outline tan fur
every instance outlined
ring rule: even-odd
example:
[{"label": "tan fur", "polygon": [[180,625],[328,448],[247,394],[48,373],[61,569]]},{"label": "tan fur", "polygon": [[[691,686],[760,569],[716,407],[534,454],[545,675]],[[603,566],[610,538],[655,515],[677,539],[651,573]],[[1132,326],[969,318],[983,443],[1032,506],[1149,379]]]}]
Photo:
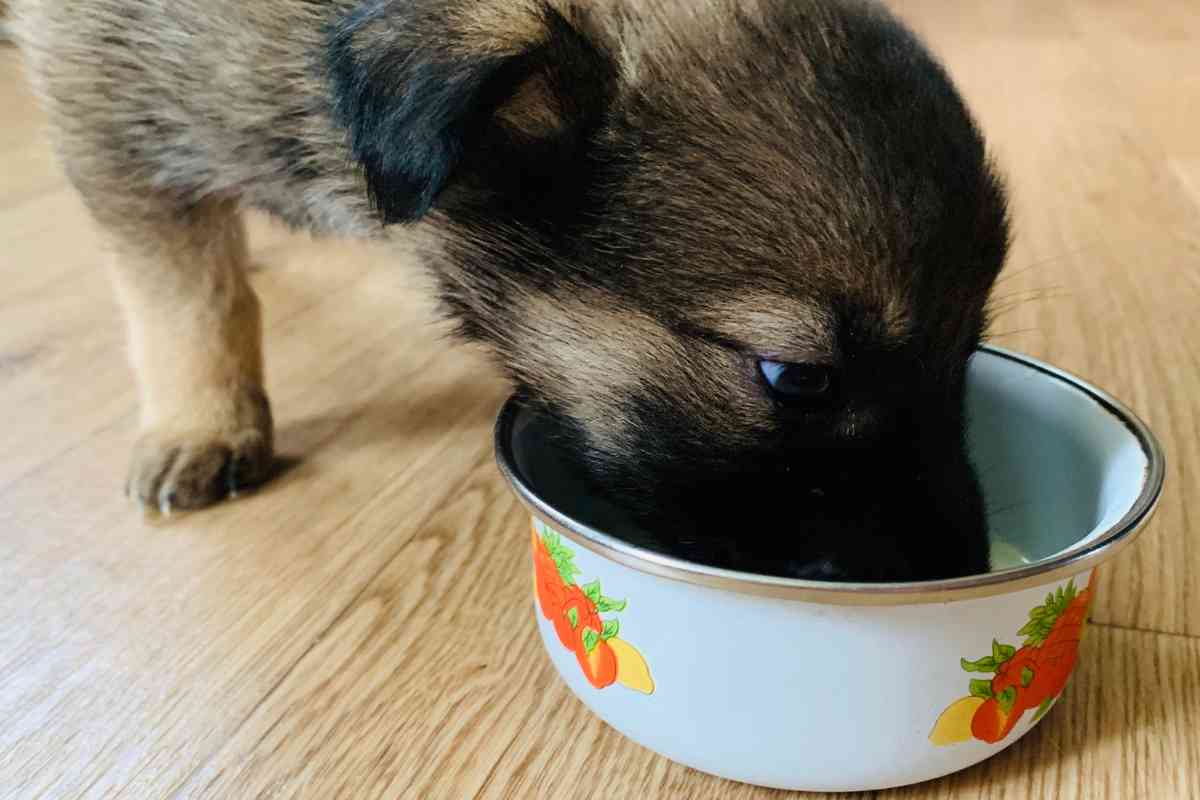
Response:
[{"label": "tan fur", "polygon": [[551,94],[543,77],[535,75],[520,86],[515,94],[498,113],[497,117],[512,127],[530,136],[541,138],[549,136],[559,131],[564,124],[560,111],[554,104],[547,101]]},{"label": "tan fur", "polygon": [[[105,234],[112,251],[112,279],[127,319],[130,356],[138,378],[141,397],[141,432],[129,473],[127,490],[141,504],[164,510],[201,505],[224,496],[228,486],[260,480],[268,471],[272,455],[272,420],[264,389],[259,305],[245,277],[248,251],[232,187],[252,164],[233,165],[210,183],[230,187],[192,199],[156,185],[155,165],[138,160],[137,147],[153,147],[154,141],[122,143],[137,135],[132,125],[146,103],[161,103],[163,95],[149,90],[136,65],[103,63],[100,52],[121,4],[106,1],[68,2],[20,2],[15,9],[21,40],[51,114],[56,142],[68,172]],[[180,80],[196,98],[210,97],[214,108],[223,107],[222,84],[245,78],[213,53],[210,63],[199,65],[207,80],[172,72],[166,63],[154,75],[159,82]],[[186,126],[196,151],[216,150],[203,126]],[[227,47],[248,46],[247,33],[229,32]],[[184,162],[174,165],[180,173],[205,167]],[[333,208],[326,218],[348,217],[347,212]],[[336,190],[317,187],[314,193],[327,195]],[[153,28],[138,34],[152,39]]]},{"label": "tan fur", "polygon": [[[129,471],[127,490],[140,504],[165,511],[204,505],[267,475],[272,459],[272,419],[264,388],[259,304],[245,277],[247,255],[238,202],[258,202],[314,229],[356,233],[373,233],[359,179],[347,166],[343,143],[323,114],[293,114],[285,104],[307,102],[319,89],[297,56],[319,33],[319,25],[302,23],[312,7],[294,0],[264,4],[178,0],[168,8],[106,0],[20,1],[15,8],[18,35],[51,116],[55,140],[66,169],[112,246],[112,277],[128,323],[130,353],[141,391],[141,433]],[[338,168],[324,170],[331,177],[296,187],[287,177],[293,165],[244,155],[262,153],[272,116],[288,120],[296,129],[287,134],[309,143],[303,156]],[[137,35],[142,63],[127,62],[104,53],[105,37]],[[138,129],[143,119],[173,119],[172,106],[187,97],[203,114],[185,119],[181,108],[177,129]],[[180,38],[178,19],[209,19],[191,38]],[[120,14],[135,5],[146,15],[140,29],[121,23]],[[161,137],[171,139],[172,159],[156,160]],[[286,71],[269,78],[257,72],[263,59]],[[279,79],[301,92],[281,98],[273,81]],[[196,152],[195,160],[178,157],[180,152]],[[192,185],[193,192],[181,194],[175,187]]]},{"label": "tan fur", "polygon": [[180,220],[140,218],[141,226],[113,232],[113,280],[128,322],[130,355],[141,387],[141,435],[127,489],[138,501],[168,511],[176,505],[189,506],[210,492],[225,489],[218,480],[220,470],[241,469],[238,478],[250,481],[263,477],[271,460],[272,422],[263,382],[259,301],[246,280],[247,252],[243,225],[231,201],[201,203]]},{"label": "tan fur", "polygon": [[462,33],[463,39],[459,45],[467,52],[509,53],[516,52],[540,36],[541,26],[537,4],[528,0],[511,0],[503,5],[477,4],[453,10],[448,26]]},{"label": "tan fur", "polygon": [[836,343],[832,334],[833,322],[827,309],[801,299],[759,291],[749,287],[745,291],[730,297],[714,297],[712,304],[699,315],[698,322],[737,342],[752,344],[762,354],[782,361],[828,363],[834,358]]},{"label": "tan fur", "polygon": [[608,297],[580,294],[560,295],[529,294],[522,299],[521,315],[538,322],[545,336],[525,337],[511,343],[526,374],[572,389],[561,400],[592,437],[594,447],[638,449],[633,421],[619,412],[622,398],[635,394],[639,382],[646,381],[670,387],[697,432],[726,427],[731,414],[750,424],[769,422],[760,404],[731,392],[723,377],[738,368],[724,348],[688,343],[639,310],[615,306]]},{"label": "tan fur", "polygon": [[[371,216],[361,177],[350,165],[344,134],[331,120],[324,85],[310,55],[321,50],[327,18],[353,3],[345,0],[316,3],[294,0],[246,3],[239,0],[173,0],[168,4],[145,0],[18,0],[14,6],[14,30],[50,115],[53,134],[67,172],[103,225],[135,217],[149,192],[169,188],[177,205],[211,197],[238,198],[243,205],[269,208],[293,224],[322,233],[373,235],[381,230]],[[126,43],[137,55],[131,58],[119,45]],[[297,167],[306,168],[311,176],[297,176]],[[138,209],[121,208],[132,201]]]}]

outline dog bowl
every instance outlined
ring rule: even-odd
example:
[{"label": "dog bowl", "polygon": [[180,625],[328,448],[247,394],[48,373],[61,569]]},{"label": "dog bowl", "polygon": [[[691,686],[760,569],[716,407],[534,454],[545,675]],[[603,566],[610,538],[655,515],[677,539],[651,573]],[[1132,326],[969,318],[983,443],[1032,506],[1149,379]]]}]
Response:
[{"label": "dog bowl", "polygon": [[533,516],[534,608],[548,656],[567,685],[593,712],[634,741],[688,766],[729,779],[778,788],[832,791],[872,790],[922,781],[957,771],[999,752],[1030,730],[1058,699],[1075,664],[1100,566],[1132,541],[1155,508],[1163,480],[1163,456],[1152,434],[1127,408],[1084,382],[1033,359],[990,347],[973,357],[968,378],[969,440],[990,510],[994,572],[938,581],[860,584],[807,581],[723,570],[631,545],[611,532],[627,529],[618,509],[579,490],[533,413],[511,399],[497,419],[496,443],[499,468]]}]

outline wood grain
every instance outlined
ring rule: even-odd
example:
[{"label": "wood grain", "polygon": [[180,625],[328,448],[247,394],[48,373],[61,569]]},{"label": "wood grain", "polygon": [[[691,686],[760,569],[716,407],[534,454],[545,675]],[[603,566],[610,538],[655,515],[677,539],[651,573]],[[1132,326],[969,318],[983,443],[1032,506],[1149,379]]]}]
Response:
[{"label": "wood grain", "polygon": [[[490,464],[490,424],[505,387],[482,356],[446,347],[409,254],[374,246],[308,240],[253,219],[254,281],[266,311],[268,377],[288,466],[276,482],[255,495],[206,513],[150,522],[135,515],[119,493],[135,418],[135,393],[123,359],[121,326],[86,215],[53,163],[38,112],[11,51],[0,49],[0,282],[0,593],[0,797],[408,798],[775,797],[782,794],[721,781],[668,762],[630,743],[591,716],[560,684],[540,649],[529,608],[523,517]],[[1026,738],[989,762],[940,781],[877,794],[886,798],[1182,798],[1200,796],[1200,548],[1190,539],[1200,487],[1200,136],[1200,6],[1189,0],[945,3],[938,0],[897,0],[895,4],[945,59],[988,133],[1012,189],[1018,240],[999,292],[995,341],[1064,365],[1130,403],[1157,430],[1169,453],[1168,488],[1158,516],[1137,546],[1106,570],[1077,675],[1056,711]]]}]

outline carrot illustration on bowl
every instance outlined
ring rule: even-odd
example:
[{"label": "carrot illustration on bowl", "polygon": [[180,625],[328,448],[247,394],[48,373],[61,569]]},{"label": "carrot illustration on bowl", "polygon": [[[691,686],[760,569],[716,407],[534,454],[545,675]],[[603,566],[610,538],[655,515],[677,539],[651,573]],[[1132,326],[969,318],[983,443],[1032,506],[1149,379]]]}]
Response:
[{"label": "carrot illustration on bowl", "polygon": [[639,651],[629,643],[619,638],[620,623],[616,617],[603,618],[601,614],[615,614],[625,610],[627,603],[604,596],[598,580],[581,586],[576,580],[580,570],[574,563],[574,555],[562,542],[560,537],[548,529],[540,535],[535,522],[532,533],[534,572],[533,583],[539,611],[551,624],[561,645],[574,653],[584,675],[593,687],[601,689],[616,683],[645,694],[654,693],[654,683],[647,663]]},{"label": "carrot illustration on bowl", "polygon": [[1034,709],[1033,722],[1045,714],[1062,692],[1075,665],[1093,595],[1094,573],[1087,588],[1078,592],[1072,580],[1046,596],[1045,603],[1029,611],[1029,620],[1016,634],[1026,637],[1020,648],[993,640],[991,654],[973,661],[961,659],[963,671],[993,676],[969,680],[970,695],[953,703],[940,716],[928,738],[934,745],[949,745],[973,739],[995,744],[1007,737],[1026,712]]}]

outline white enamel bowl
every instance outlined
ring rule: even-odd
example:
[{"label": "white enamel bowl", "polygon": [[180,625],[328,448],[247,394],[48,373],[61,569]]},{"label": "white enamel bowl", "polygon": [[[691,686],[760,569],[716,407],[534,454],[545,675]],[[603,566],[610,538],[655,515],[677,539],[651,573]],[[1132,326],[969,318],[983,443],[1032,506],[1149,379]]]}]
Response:
[{"label": "white enamel bowl", "polygon": [[534,517],[533,532],[522,539],[533,546],[536,620],[551,660],[570,689],[601,718],[633,740],[685,765],[734,780],[781,788],[832,791],[872,790],[943,776],[992,756],[1027,732],[1057,699],[1073,666],[1099,566],[1129,544],[1154,510],[1163,481],[1163,458],[1155,438],[1127,408],[1072,376],[1022,356],[987,347],[971,361],[968,397],[971,449],[992,514],[993,558],[1011,565],[988,574],[919,583],[857,584],[804,581],[719,570],[635,547],[608,533],[620,515],[600,500],[580,496],[541,437],[537,418],[511,400],[497,422],[497,453],[501,470]]}]

